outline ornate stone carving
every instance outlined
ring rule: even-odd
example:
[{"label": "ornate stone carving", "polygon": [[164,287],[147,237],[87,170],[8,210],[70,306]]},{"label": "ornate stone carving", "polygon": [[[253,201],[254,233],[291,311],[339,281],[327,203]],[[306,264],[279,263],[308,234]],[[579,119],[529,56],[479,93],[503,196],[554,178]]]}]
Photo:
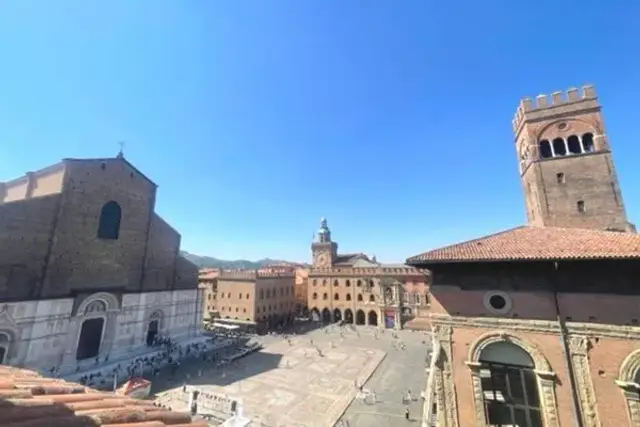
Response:
[{"label": "ornate stone carving", "polygon": [[476,423],[478,427],[486,427],[482,387],[480,373],[480,364],[479,359],[482,351],[491,344],[506,341],[517,345],[523,349],[530,355],[534,362],[538,386],[541,399],[544,422],[545,427],[559,427],[555,387],[556,377],[544,355],[535,345],[515,334],[501,330],[486,333],[477,338],[471,346],[469,350],[467,366],[471,369]]},{"label": "ornate stone carving", "polygon": [[580,399],[581,411],[583,418],[583,425],[586,427],[596,427],[600,426],[599,416],[598,418],[595,391],[591,376],[589,367],[588,354],[590,344],[586,336],[576,335],[569,336],[569,345],[576,383]]},{"label": "ornate stone carving", "polygon": [[443,427],[458,427],[457,398],[452,373],[452,328],[448,326],[435,325],[434,332],[435,338],[440,342],[440,351],[433,356],[437,358],[435,365],[435,388],[437,408],[437,425]]},{"label": "ornate stone carving", "polygon": [[627,409],[630,426],[635,427],[640,426],[640,386],[636,381],[640,367],[640,348],[629,354],[622,363],[619,374],[619,379],[615,382],[622,390],[625,399],[627,404]]}]

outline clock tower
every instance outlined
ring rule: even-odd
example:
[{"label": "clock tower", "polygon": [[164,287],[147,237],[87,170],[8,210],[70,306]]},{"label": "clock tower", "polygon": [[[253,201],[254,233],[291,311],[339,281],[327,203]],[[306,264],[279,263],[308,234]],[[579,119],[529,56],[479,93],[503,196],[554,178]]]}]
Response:
[{"label": "clock tower", "polygon": [[313,266],[315,268],[331,268],[337,255],[337,244],[331,240],[331,232],[328,227],[326,218],[322,218],[320,224],[320,228],[317,233],[312,244]]}]

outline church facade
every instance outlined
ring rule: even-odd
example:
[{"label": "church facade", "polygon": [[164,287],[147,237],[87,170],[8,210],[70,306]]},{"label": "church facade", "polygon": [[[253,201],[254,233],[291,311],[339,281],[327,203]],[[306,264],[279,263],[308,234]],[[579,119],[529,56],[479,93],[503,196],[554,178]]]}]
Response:
[{"label": "church facade", "polygon": [[338,244],[332,240],[327,221],[323,218],[312,246],[313,265],[308,275],[307,288],[307,306],[312,320],[326,322],[343,322],[352,324],[377,326],[381,328],[400,329],[406,326],[421,329],[428,329],[429,298],[428,289],[428,277],[418,270],[403,264],[384,264],[362,253],[338,254]]},{"label": "church facade", "polygon": [[196,337],[200,333],[202,308],[198,284],[198,267],[179,255],[181,235],[154,212],[158,186],[120,155],[114,158],[96,159],[65,159],[60,163],[7,182],[0,182],[0,363],[22,366],[41,370],[56,367],[63,373],[108,357],[112,359],[142,352],[158,335],[183,340]]}]

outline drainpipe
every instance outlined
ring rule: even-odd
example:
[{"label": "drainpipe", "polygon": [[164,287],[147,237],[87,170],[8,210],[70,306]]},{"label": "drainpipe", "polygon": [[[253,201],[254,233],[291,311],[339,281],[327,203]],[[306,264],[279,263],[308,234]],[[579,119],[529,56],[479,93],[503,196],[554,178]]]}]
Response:
[{"label": "drainpipe", "polygon": [[553,269],[554,267],[552,284],[555,308],[560,331],[560,335],[566,367],[569,376],[572,398],[572,406],[575,426],[580,427],[584,427],[577,387],[577,382],[575,377],[575,373],[571,359],[571,355],[568,340],[568,331],[565,323],[561,316],[556,283],[556,275],[559,266],[557,261],[553,263]]}]

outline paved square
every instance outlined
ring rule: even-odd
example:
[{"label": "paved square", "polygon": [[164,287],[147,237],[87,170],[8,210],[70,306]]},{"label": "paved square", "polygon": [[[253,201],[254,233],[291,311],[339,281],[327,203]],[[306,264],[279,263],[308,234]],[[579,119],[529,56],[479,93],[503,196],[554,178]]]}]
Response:
[{"label": "paved square", "polygon": [[[420,394],[424,389],[426,378],[425,368],[430,341],[424,333],[408,331],[379,331],[371,327],[344,328],[328,327],[293,337],[291,346],[287,341],[275,336],[259,337],[265,346],[263,350],[241,359],[239,363],[216,370],[202,363],[190,363],[181,368],[182,375],[191,374],[187,383],[204,393],[215,393],[242,400],[246,415],[252,419],[254,425],[264,427],[331,427],[338,425],[353,427],[377,427],[383,425],[387,427],[415,426],[421,420],[422,404]],[[181,392],[182,380],[174,379],[169,394],[159,393],[160,401],[178,410],[188,410],[186,394]],[[409,404],[402,399],[410,391],[413,399]],[[355,386],[356,381],[364,386],[364,393],[360,393]],[[203,401],[200,407],[202,413],[210,413]],[[167,390],[157,378],[153,381],[161,389]],[[409,408],[411,421],[405,420],[404,413]],[[370,399],[375,391],[375,402]],[[224,419],[223,414],[213,410],[217,414]],[[203,375],[198,377],[199,369]]]},{"label": "paved square", "polygon": [[261,351],[242,359],[240,365],[214,374],[212,378],[202,378],[190,383],[203,393],[220,393],[243,401],[245,414],[252,419],[253,425],[263,425],[267,427],[332,427],[342,415],[358,392],[355,386],[356,380],[360,384],[366,382],[384,358],[386,352],[376,349],[340,345],[340,339],[332,336],[336,342],[319,335],[313,345],[309,334],[291,338],[291,344],[285,340],[279,340],[268,345]]}]

